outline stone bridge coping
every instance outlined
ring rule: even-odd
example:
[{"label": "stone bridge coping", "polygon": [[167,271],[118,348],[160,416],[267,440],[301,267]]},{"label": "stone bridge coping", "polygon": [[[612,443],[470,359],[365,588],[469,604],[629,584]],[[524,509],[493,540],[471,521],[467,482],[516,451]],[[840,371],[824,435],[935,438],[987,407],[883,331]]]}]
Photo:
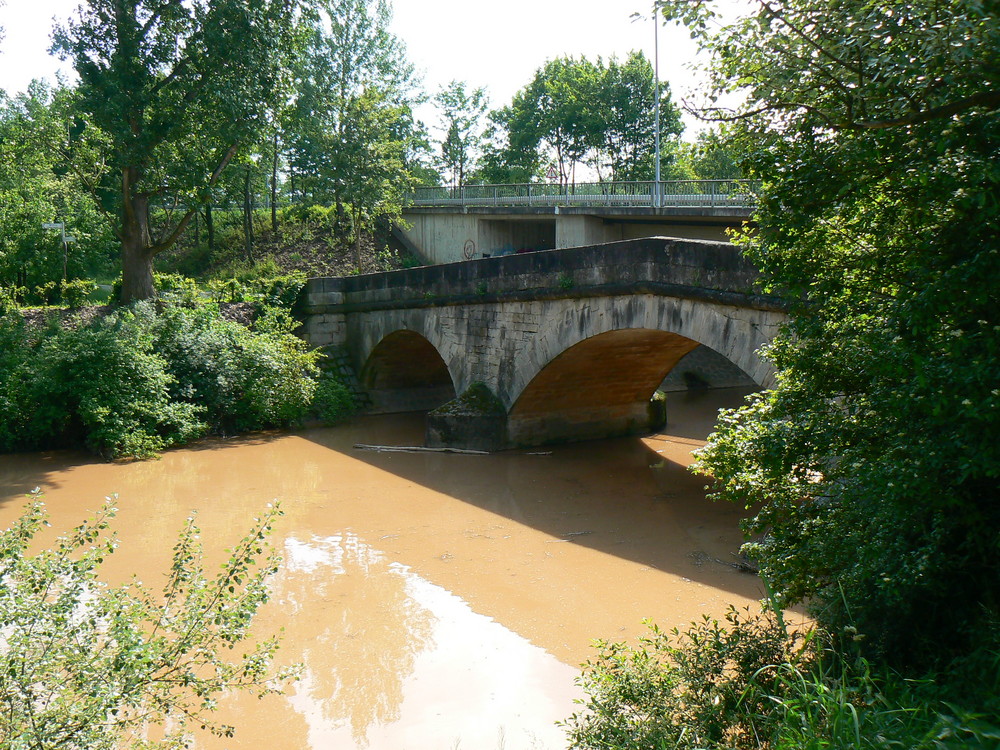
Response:
[{"label": "stone bridge coping", "polygon": [[302,312],[307,315],[493,302],[497,301],[651,293],[684,298],[699,298],[722,304],[777,311],[787,307],[780,299],[754,294],[754,283],[759,273],[731,243],[661,237],[652,237],[590,246],[536,252],[348,277],[310,279],[301,300]]}]

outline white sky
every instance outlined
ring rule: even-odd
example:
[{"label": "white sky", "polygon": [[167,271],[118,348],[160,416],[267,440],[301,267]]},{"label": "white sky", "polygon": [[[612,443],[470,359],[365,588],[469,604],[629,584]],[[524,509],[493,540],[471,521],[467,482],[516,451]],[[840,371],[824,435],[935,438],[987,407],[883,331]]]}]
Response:
[{"label": "white sky", "polygon": [[[410,60],[423,75],[425,88],[431,94],[453,79],[463,80],[473,87],[484,86],[489,93],[491,109],[508,103],[517,90],[528,83],[534,71],[547,60],[565,54],[624,58],[632,49],[640,49],[653,59],[654,32],[651,20],[632,22],[631,13],[650,10],[651,0],[394,0],[393,32],[406,43]],[[80,0],[8,0],[0,9],[0,24],[5,30],[5,38],[0,44],[0,88],[10,93],[22,91],[33,78],[53,79],[57,70],[72,71],[48,54],[53,18],[64,19],[78,6]],[[659,31],[660,78],[670,83],[676,100],[698,84],[686,66],[693,57],[693,45],[683,29],[662,25]],[[686,116],[687,137],[692,137],[697,126],[695,119]],[[419,112],[427,120],[433,116],[430,107]]]}]

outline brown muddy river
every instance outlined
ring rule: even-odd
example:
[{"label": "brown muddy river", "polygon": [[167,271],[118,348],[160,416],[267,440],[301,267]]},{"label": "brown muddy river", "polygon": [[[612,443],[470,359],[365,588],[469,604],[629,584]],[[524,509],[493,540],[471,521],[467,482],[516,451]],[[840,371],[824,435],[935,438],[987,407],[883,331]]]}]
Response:
[{"label": "brown muddy river", "polygon": [[0,527],[9,526],[32,487],[42,487],[55,529],[61,532],[80,521],[109,494],[118,493],[120,548],[106,567],[111,581],[135,574],[155,587],[167,568],[172,543],[186,516],[196,509],[206,546],[220,549],[236,541],[269,501],[280,500],[285,512],[272,539],[285,561],[273,584],[273,597],[256,620],[259,634],[285,628],[280,661],[305,664],[304,676],[282,696],[230,700],[219,717],[238,726],[235,739],[198,738],[197,748],[483,750],[565,748],[564,734],[554,723],[574,712],[576,666],[593,655],[591,639],[631,639],[643,632],[642,618],[651,618],[664,627],[682,626],[706,612],[721,617],[728,605],[754,606],[763,593],[757,579],[726,566],[740,545],[739,509],[705,501],[702,479],[686,471],[691,452],[708,435],[718,407],[741,404],[745,389],[670,395],[670,425],[659,435],[553,447],[549,456],[510,452],[488,456],[358,451],[354,443],[413,445],[422,443],[422,415],[368,416],[346,426],[243,439],[211,441],[146,462],[110,465],[73,452],[0,457]]}]

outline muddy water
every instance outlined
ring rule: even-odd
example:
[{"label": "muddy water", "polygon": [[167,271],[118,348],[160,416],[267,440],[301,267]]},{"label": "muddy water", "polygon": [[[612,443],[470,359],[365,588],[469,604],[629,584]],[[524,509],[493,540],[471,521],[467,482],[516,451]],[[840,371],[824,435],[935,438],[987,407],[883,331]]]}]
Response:
[{"label": "muddy water", "polygon": [[704,480],[685,471],[692,449],[703,443],[718,407],[739,404],[746,391],[728,390],[697,394],[671,394],[669,427],[657,436],[555,447],[547,456],[516,452],[487,456],[364,452],[351,448],[356,443],[412,445],[421,441],[422,419],[411,416],[364,418],[349,426],[202,444],[168,453],[158,461],[113,465],[68,453],[0,457],[0,526],[7,526],[23,506],[23,494],[41,485],[56,529],[68,529],[110,493],[118,493],[120,549],[106,571],[112,581],[135,574],[155,586],[166,570],[172,541],[186,516],[196,509],[206,546],[221,548],[234,542],[269,501],[280,500],[285,511],[273,539],[285,558],[270,601],[258,619],[259,633],[285,628],[281,661],[304,663],[304,676],[283,696],[229,701],[221,718],[239,727],[235,740],[198,739],[197,748],[359,748],[470,749],[564,748],[563,732],[552,724],[574,711],[576,665],[590,657],[592,638],[631,639],[642,632],[641,619],[652,618],[665,627],[682,626],[706,612],[720,616],[728,605],[750,606],[762,596],[757,580],[726,565],[740,545],[737,509],[704,501]]}]

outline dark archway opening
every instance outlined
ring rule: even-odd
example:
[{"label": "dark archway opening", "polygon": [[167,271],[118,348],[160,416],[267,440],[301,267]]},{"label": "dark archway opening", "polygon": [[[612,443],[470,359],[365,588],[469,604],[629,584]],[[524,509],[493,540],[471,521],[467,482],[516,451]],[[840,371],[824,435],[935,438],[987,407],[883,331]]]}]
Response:
[{"label": "dark archway opening", "polygon": [[389,334],[376,345],[362,369],[361,382],[372,400],[372,413],[389,413],[432,410],[456,397],[456,392],[447,366],[434,346],[420,334],[405,329]]}]

